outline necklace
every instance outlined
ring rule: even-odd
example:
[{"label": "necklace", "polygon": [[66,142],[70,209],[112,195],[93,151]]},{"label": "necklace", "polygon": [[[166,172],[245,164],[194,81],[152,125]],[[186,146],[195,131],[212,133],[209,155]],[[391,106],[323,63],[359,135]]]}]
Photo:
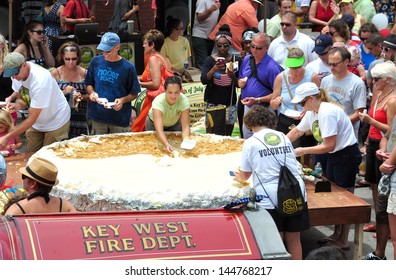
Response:
[{"label": "necklace", "polygon": [[380,103],[395,90],[394,89],[390,90],[381,100],[378,100],[379,98],[382,94],[381,92],[381,95],[379,95],[377,100],[379,101],[376,103]]}]

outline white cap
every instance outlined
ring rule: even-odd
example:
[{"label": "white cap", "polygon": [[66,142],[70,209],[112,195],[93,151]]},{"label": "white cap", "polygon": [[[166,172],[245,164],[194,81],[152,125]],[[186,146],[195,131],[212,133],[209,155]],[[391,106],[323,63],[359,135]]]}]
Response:
[{"label": "white cap", "polygon": [[294,103],[298,103],[300,102],[306,97],[318,94],[320,92],[318,86],[314,83],[310,82],[306,82],[298,86],[295,91],[295,96],[292,100],[291,102]]}]

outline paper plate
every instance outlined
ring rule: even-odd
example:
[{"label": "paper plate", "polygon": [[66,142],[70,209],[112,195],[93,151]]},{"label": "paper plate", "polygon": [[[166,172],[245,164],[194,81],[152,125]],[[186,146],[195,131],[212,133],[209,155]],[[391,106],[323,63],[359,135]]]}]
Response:
[{"label": "paper plate", "polygon": [[302,114],[300,113],[302,112],[294,110],[290,109],[287,109],[284,114],[285,115],[289,117],[294,118],[298,117]]}]

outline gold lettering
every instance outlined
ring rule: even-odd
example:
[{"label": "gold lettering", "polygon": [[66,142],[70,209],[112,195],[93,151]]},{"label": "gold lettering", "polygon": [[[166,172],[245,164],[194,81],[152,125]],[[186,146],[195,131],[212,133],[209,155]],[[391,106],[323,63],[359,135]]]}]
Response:
[{"label": "gold lettering", "polygon": [[122,242],[122,246],[123,244],[124,251],[134,251],[135,249],[135,247],[133,245],[133,238],[125,238],[121,240]]},{"label": "gold lettering", "polygon": [[171,233],[176,233],[178,230],[178,226],[174,223],[176,222],[170,222],[168,223],[167,224],[168,232]]},{"label": "gold lettering", "polygon": [[96,249],[97,245],[96,247],[96,241],[86,241],[84,242],[86,250],[86,251],[88,254],[92,254],[93,250]]},{"label": "gold lettering", "polygon": [[107,226],[105,225],[100,225],[102,226],[97,226],[98,234],[99,237],[108,237],[110,235],[107,231]]},{"label": "gold lettering", "polygon": [[92,230],[92,226],[87,227],[83,226],[82,229],[83,234],[83,238],[87,238],[91,236],[91,237],[95,237],[97,236]]},{"label": "gold lettering", "polygon": [[150,234],[150,225],[148,224],[132,224],[132,225],[135,229],[139,235],[142,235],[144,231],[145,234]]},{"label": "gold lettering", "polygon": [[179,236],[169,236],[170,248],[173,249],[177,246],[176,245],[180,243],[181,239]]},{"label": "gold lettering", "polygon": [[156,237],[158,244],[158,249],[167,249],[168,247],[167,237],[165,236],[158,236]]},{"label": "gold lettering", "polygon": [[142,237],[141,240],[142,240],[143,250],[151,250],[155,248],[156,244],[155,239],[151,237]]},{"label": "gold lettering", "polygon": [[109,253],[110,252],[116,251],[119,252],[123,250],[118,246],[118,242],[117,240],[113,240],[109,239],[111,240],[106,240],[107,245]]},{"label": "gold lettering", "polygon": [[153,223],[153,224],[155,231],[156,234],[162,234],[167,232],[164,230],[164,226],[163,223]]},{"label": "gold lettering", "polygon": [[98,240],[98,243],[100,248],[99,249],[100,253],[104,253],[105,251],[105,245],[103,241],[104,240]]},{"label": "gold lettering", "polygon": [[181,225],[182,229],[183,232],[187,232],[188,231],[187,228],[188,223],[186,222],[178,222],[179,225]]},{"label": "gold lettering", "polygon": [[185,243],[186,243],[186,247],[189,248],[193,247],[193,244],[191,243],[192,237],[191,235],[182,235],[181,238],[184,239]]},{"label": "gold lettering", "polygon": [[120,235],[119,233],[119,229],[121,225],[119,224],[115,226],[111,225],[108,225],[108,226],[114,233],[114,237],[118,237]]}]

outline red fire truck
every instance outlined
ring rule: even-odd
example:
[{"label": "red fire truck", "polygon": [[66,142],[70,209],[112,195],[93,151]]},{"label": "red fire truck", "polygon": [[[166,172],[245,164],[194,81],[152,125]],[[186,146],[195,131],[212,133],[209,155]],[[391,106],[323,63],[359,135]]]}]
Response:
[{"label": "red fire truck", "polygon": [[8,215],[0,217],[0,260],[64,260],[79,259],[102,260],[151,259],[290,259],[290,255],[286,250],[271,217],[266,210],[240,210],[213,209],[209,210],[177,210],[105,212],[92,212],[22,215]]}]

